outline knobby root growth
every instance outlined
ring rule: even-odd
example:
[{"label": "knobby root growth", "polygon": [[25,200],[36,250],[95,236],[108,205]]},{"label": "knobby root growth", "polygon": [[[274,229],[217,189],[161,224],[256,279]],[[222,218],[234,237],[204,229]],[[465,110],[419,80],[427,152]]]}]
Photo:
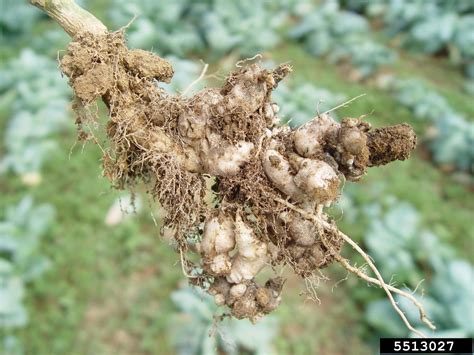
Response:
[{"label": "knobby root growth", "polygon": [[[183,272],[192,284],[202,287],[213,296],[217,305],[227,307],[232,316],[254,321],[278,308],[285,281],[277,274],[261,284],[255,278],[264,268],[288,265],[307,282],[313,292],[313,276],[326,266],[336,261],[349,271],[369,282],[383,288],[395,309],[410,330],[421,336],[421,332],[413,328],[392,297],[393,292],[410,299],[419,310],[422,321],[433,329],[420,303],[411,295],[385,283],[368,255],[340,230],[323,210],[338,199],[343,184],[347,181],[359,181],[369,168],[408,158],[416,143],[416,137],[411,127],[406,124],[374,129],[362,118],[345,118],[338,122],[327,112],[318,115],[296,130],[280,125],[278,115],[280,104],[272,100],[272,92],[293,69],[286,63],[268,71],[256,63],[240,62],[235,71],[229,74],[222,87],[203,89],[190,97],[186,96],[190,89],[205,76],[207,64],[199,77],[180,95],[168,95],[160,86],[160,82],[170,82],[174,68],[165,60],[150,52],[126,48],[123,32],[100,34],[81,32],[74,37],[61,61],[61,68],[74,92],[74,106],[81,140],[91,138],[87,128],[97,126],[96,100],[101,98],[110,112],[105,130],[109,145],[103,148],[104,174],[117,189],[132,188],[139,183],[144,184],[151,196],[166,209],[164,224],[171,232],[179,253]],[[339,252],[345,243],[351,245],[365,260],[377,277],[372,278],[350,264]],[[194,252],[199,259],[187,257]]]}]

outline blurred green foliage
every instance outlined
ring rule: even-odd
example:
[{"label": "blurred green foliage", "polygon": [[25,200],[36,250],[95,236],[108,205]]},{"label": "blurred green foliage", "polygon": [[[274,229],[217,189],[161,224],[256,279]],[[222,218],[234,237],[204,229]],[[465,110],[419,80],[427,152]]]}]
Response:
[{"label": "blurred green foliage", "polygon": [[[14,40],[17,36],[30,33],[38,20],[45,15],[30,5],[26,2],[11,0],[2,0],[1,7],[2,11],[0,13],[0,31],[2,35],[1,41]],[[22,21],[18,21],[21,17]]]},{"label": "blurred green foliage", "polygon": [[[209,0],[199,1],[179,0],[155,1],[151,0],[130,2],[125,0],[114,0],[109,16],[116,27],[124,26],[136,15],[140,16],[131,23],[128,32],[129,43],[134,47],[147,48],[152,48],[163,54],[172,54],[180,56],[192,53],[205,53],[208,58],[216,60],[234,49],[244,56],[252,56],[256,53],[275,47],[281,40],[277,30],[283,23],[286,13],[282,11],[270,1],[215,1]],[[258,36],[253,35],[258,32]]]},{"label": "blurred green foliage", "polygon": [[39,253],[39,247],[40,240],[51,226],[54,215],[54,207],[45,204],[37,207],[33,207],[33,201],[31,197],[24,197],[17,205],[7,208],[4,220],[0,221],[0,331],[7,334],[2,340],[0,349],[7,354],[21,353],[21,346],[17,340],[11,333],[11,329],[25,326],[28,321],[28,314],[23,302],[26,283],[30,282],[43,274],[50,266],[50,260]]},{"label": "blurred green foliage", "polygon": [[309,83],[300,84],[294,82],[289,84],[281,83],[273,93],[273,99],[279,103],[285,103],[281,108],[279,114],[281,123],[287,123],[293,127],[297,127],[308,121],[308,118],[316,116],[318,112],[322,113],[335,107],[344,102],[346,96],[342,94],[337,94],[323,88],[319,88]]},{"label": "blurred green foliage", "polygon": [[17,174],[23,174],[39,171],[44,161],[56,147],[53,136],[71,126],[71,120],[67,110],[70,101],[66,82],[58,71],[57,64],[53,59],[40,55],[29,49],[24,49],[17,58],[11,59],[0,70],[0,92],[3,111],[8,113],[10,118],[6,126],[4,144],[6,152],[0,161],[0,174],[10,170]]},{"label": "blurred green foliage", "polygon": [[347,11],[341,10],[337,1],[327,1],[304,16],[301,22],[294,27],[289,33],[290,38],[302,40],[307,50],[314,56],[323,56],[327,55],[331,62],[339,62],[347,60],[358,70],[358,74],[363,78],[367,77],[375,73],[379,66],[392,64],[396,57],[395,53],[388,48],[370,39],[370,28],[369,23],[363,16]]},{"label": "blurred green foliage", "polygon": [[461,170],[474,172],[474,122],[469,122],[461,115],[454,110],[441,95],[430,89],[427,85],[420,81],[415,79],[409,80],[396,81],[394,92],[397,101],[411,110],[416,118],[429,121],[436,129],[432,137],[428,137],[430,141],[429,146],[432,152],[434,160],[440,164],[452,164]]},{"label": "blurred green foliage", "polygon": [[455,63],[464,67],[466,75],[470,78],[474,78],[474,3],[469,0],[458,0],[454,1],[446,0],[424,1],[398,0],[378,0],[374,1],[345,0],[341,2],[348,8],[363,13],[377,20],[382,19],[387,33],[392,36],[400,34],[403,46],[430,54],[434,54],[444,51],[448,51],[450,59]]}]

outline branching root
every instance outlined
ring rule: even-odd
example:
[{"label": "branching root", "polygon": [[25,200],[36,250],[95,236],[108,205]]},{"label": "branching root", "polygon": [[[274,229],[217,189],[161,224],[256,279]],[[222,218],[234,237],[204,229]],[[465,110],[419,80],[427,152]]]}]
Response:
[{"label": "branching root", "polygon": [[[218,305],[228,307],[233,316],[254,321],[278,307],[284,282],[280,277],[269,278],[263,285],[256,281],[263,268],[288,265],[307,282],[315,299],[314,277],[323,268],[335,261],[365,280],[382,287],[409,329],[418,334],[423,335],[412,327],[392,297],[392,292],[409,298],[418,308],[423,321],[432,328],[420,303],[412,296],[385,283],[369,257],[329,219],[323,210],[339,198],[342,182],[360,180],[370,167],[408,158],[416,143],[416,136],[407,124],[375,129],[361,118],[345,118],[337,123],[328,112],[319,115],[298,129],[278,125],[279,105],[272,100],[272,91],[292,70],[286,63],[272,70],[263,69],[259,64],[243,62],[229,75],[221,88],[206,88],[189,97],[185,96],[194,83],[181,95],[169,95],[159,86],[159,82],[169,82],[173,75],[172,65],[155,54],[141,50],[129,50],[126,46],[123,33],[119,32],[95,34],[83,32],[76,35],[61,60],[61,68],[74,92],[79,136],[86,139],[91,126],[100,127],[95,102],[100,98],[108,108],[109,115],[105,130],[109,144],[103,148],[104,173],[116,188],[125,189],[143,182],[153,198],[166,209],[165,226],[171,230],[179,252],[184,273],[195,284],[206,287]],[[363,257],[377,277],[372,278],[350,264],[340,253],[343,243],[348,243]],[[192,262],[188,256],[191,251],[197,252],[200,260]],[[212,182],[212,193],[208,188],[208,182]],[[206,67],[197,81],[205,75]]]}]

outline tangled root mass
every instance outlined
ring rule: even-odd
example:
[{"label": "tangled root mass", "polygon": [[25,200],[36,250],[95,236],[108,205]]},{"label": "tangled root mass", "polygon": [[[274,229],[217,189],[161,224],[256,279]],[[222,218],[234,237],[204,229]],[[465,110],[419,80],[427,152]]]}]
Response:
[{"label": "tangled root mass", "polygon": [[[255,320],[278,307],[284,282],[280,277],[271,278],[263,284],[257,284],[256,277],[265,266],[290,265],[301,277],[307,277],[334,261],[344,242],[335,231],[305,218],[278,201],[285,200],[302,210],[315,214],[335,227],[323,210],[338,198],[342,180],[358,181],[366,172],[367,168],[406,159],[416,143],[416,136],[407,124],[375,129],[359,118],[345,118],[339,123],[326,114],[319,115],[295,131],[278,124],[279,105],[272,101],[271,94],[281,80],[291,72],[289,65],[282,65],[273,70],[267,70],[254,63],[229,74],[222,88],[206,88],[191,97],[171,96],[159,87],[159,82],[169,82],[174,74],[170,63],[156,55],[142,50],[128,50],[121,31],[100,36],[83,33],[75,37],[61,61],[61,67],[74,91],[78,125],[81,131],[80,137],[88,137],[85,128],[90,124],[93,103],[101,97],[109,111],[106,133],[110,144],[104,152],[104,173],[117,188],[125,188],[144,181],[150,192],[166,210],[165,224],[172,230],[185,267],[197,267],[202,271],[191,281],[206,288],[218,305],[227,306],[234,317]],[[199,241],[193,250],[201,255],[199,264],[195,265],[185,258],[191,242],[197,234]],[[215,203],[210,202],[207,184],[211,180]]]}]

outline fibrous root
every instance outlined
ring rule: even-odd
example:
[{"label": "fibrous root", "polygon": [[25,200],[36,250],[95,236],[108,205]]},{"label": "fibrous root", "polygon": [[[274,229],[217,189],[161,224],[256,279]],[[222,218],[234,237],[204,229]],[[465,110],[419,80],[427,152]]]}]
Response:
[{"label": "fibrous root", "polygon": [[[75,36],[61,62],[61,69],[68,78],[75,95],[75,104],[81,136],[87,138],[86,127],[91,119],[90,113],[97,98],[102,98],[109,111],[106,131],[110,144],[104,154],[104,172],[117,188],[124,188],[141,181],[150,187],[149,191],[167,210],[165,225],[171,229],[178,248],[185,255],[193,242],[201,261],[193,264],[184,255],[186,265],[201,270],[192,282],[207,288],[217,304],[228,307],[234,317],[255,320],[278,307],[284,282],[280,277],[272,277],[262,284],[256,281],[262,269],[289,264],[301,277],[308,277],[318,270],[341,258],[340,251],[346,240],[323,210],[338,199],[342,181],[357,181],[366,174],[368,168],[407,158],[416,145],[416,136],[408,124],[374,129],[362,118],[344,118],[339,123],[328,114],[321,114],[295,130],[278,124],[279,105],[272,101],[271,93],[292,69],[286,64],[269,71],[256,64],[241,67],[229,75],[221,88],[206,88],[191,97],[169,95],[159,87],[159,82],[170,82],[174,70],[167,61],[150,52],[127,49],[121,32],[96,35],[83,32]],[[212,199],[206,186],[211,182]]]}]

